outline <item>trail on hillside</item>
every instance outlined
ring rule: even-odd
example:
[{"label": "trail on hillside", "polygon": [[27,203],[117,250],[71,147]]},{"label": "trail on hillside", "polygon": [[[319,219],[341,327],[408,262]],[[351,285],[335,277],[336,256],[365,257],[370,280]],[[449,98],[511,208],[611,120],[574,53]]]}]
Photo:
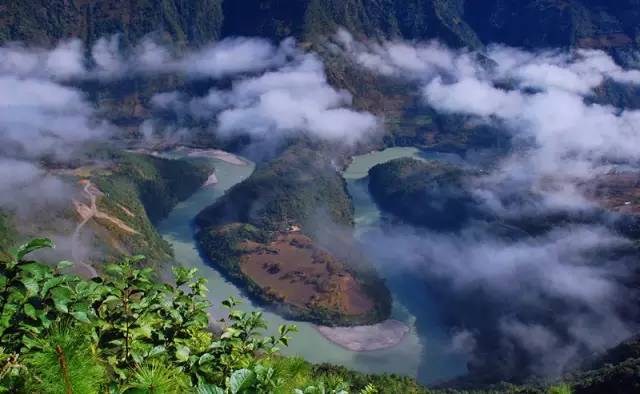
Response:
[{"label": "trail on hillside", "polygon": [[[131,234],[139,234],[139,232],[129,226],[121,220],[100,211],[97,206],[97,198],[104,195],[99,189],[88,180],[82,180],[80,184],[84,184],[82,193],[89,199],[89,205],[74,199],[73,202],[75,209],[82,219],[75,229],[72,238],[72,258],[76,265],[76,269],[81,273],[91,277],[98,275],[92,266],[82,261],[82,257],[80,251],[80,235],[85,225],[92,219],[103,219],[109,221],[124,231]],[[129,217],[136,217],[133,213],[124,207],[120,206]]]}]

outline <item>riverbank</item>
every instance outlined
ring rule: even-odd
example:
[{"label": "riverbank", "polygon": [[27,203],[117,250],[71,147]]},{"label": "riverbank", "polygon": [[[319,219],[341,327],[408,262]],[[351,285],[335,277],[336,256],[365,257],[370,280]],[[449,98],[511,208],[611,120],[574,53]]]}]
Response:
[{"label": "riverbank", "polygon": [[[288,347],[282,349],[283,355],[300,357],[312,363],[340,365],[363,373],[388,373],[412,377],[425,384],[438,382],[456,377],[466,371],[466,361],[449,352],[450,334],[439,320],[431,298],[418,291],[420,284],[405,276],[397,276],[397,270],[386,264],[381,263],[379,268],[385,278],[393,296],[391,319],[401,322],[409,328],[405,334],[399,329],[393,332],[393,337],[387,341],[369,333],[370,340],[359,349],[371,349],[375,343],[376,350],[351,350],[321,333],[314,324],[302,321],[292,321],[259,304],[254,303],[248,295],[203,258],[194,242],[193,218],[206,207],[218,201],[227,191],[248,178],[253,171],[253,166],[236,166],[219,160],[215,165],[219,183],[202,188],[187,201],[179,204],[166,219],[159,224],[159,231],[174,248],[176,260],[186,267],[198,269],[198,275],[205,277],[211,289],[209,299],[213,306],[211,310],[212,315],[219,319],[221,312],[220,303],[229,296],[243,301],[239,308],[244,311],[261,311],[269,326],[274,328],[284,324],[295,324],[299,331],[292,339]],[[355,210],[356,238],[362,238],[369,230],[378,228],[379,211],[368,193],[366,184],[359,180],[367,174],[369,168],[397,157],[420,155],[419,151],[406,148],[395,148],[388,151],[354,158],[354,166],[344,173]],[[270,334],[277,335],[277,331],[270,330]]]},{"label": "riverbank", "polygon": [[338,327],[316,326],[316,329],[327,339],[345,349],[355,352],[364,352],[388,349],[396,346],[405,338],[410,331],[410,327],[402,322],[397,320],[388,320],[374,325],[365,326],[347,327]]},{"label": "riverbank", "polygon": [[184,146],[178,146],[173,148],[164,150],[142,148],[132,149],[128,152],[143,154],[156,157],[181,157],[204,158],[219,160],[226,163],[238,166],[247,166],[251,165],[248,161],[232,153],[216,149],[191,148]]},{"label": "riverbank", "polygon": [[204,157],[212,159],[216,159],[225,162],[229,164],[240,166],[247,166],[250,164],[248,162],[236,155],[225,151],[214,149],[207,149],[189,148],[183,147],[176,150],[185,149],[187,157]]}]

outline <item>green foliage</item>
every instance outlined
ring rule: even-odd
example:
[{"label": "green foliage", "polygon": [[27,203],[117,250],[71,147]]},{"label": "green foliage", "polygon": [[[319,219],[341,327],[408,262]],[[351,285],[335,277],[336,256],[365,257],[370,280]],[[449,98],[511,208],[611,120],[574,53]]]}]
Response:
[{"label": "green foliage", "polygon": [[219,37],[222,21],[221,0],[137,0],[133,1],[115,0],[108,3],[97,3],[69,2],[62,0],[13,0],[8,2],[0,2],[3,12],[0,16],[0,41],[27,40],[44,44],[49,44],[73,35],[92,42],[100,37],[121,34],[126,42],[136,42],[147,34],[154,32],[165,34],[176,42],[203,43]]},{"label": "green foliage", "polygon": [[[26,339],[24,344],[27,349],[23,361],[30,375],[27,386],[33,393],[61,393],[70,392],[88,394],[96,394],[101,392],[101,387],[106,383],[106,369],[97,357],[96,350],[91,341],[91,336],[86,327],[70,322],[62,322],[54,325],[45,336]],[[79,334],[75,330],[86,330]]]},{"label": "green foliage", "polygon": [[561,384],[559,385],[550,387],[548,391],[549,394],[572,394],[572,390],[570,385],[566,384]]},{"label": "green foliage", "polygon": [[190,388],[189,377],[181,370],[170,364],[166,364],[158,360],[156,360],[146,363],[133,373],[128,384],[124,392],[127,394],[182,394]]},{"label": "green foliage", "polygon": [[16,233],[14,224],[11,215],[8,214],[0,210],[0,255],[4,255],[7,254],[9,248],[16,243],[15,235]]},{"label": "green foliage", "polygon": [[326,213],[334,223],[348,225],[353,224],[353,208],[343,180],[333,164],[330,157],[318,147],[308,146],[302,143],[288,148],[273,160],[259,164],[255,172],[245,181],[235,186],[214,205],[204,210],[196,219],[199,226],[210,227],[235,222],[250,224],[264,231],[273,231],[284,230],[291,223],[304,225],[316,219],[316,215]]},{"label": "green foliage", "polygon": [[167,215],[176,204],[192,195],[203,184],[214,169],[210,161],[193,159],[189,160],[175,160],[137,154],[124,153],[116,156],[117,169],[111,178],[121,182],[130,182],[135,189],[140,200],[143,204],[152,223],[156,223]]},{"label": "green foliage", "polygon": [[[424,161],[408,158],[402,158],[375,166],[369,172],[369,189],[376,202],[384,209],[411,223],[425,226],[438,230],[446,230],[459,229],[469,218],[480,216],[481,212],[476,207],[472,194],[465,188],[464,177],[467,173],[459,168],[436,161]],[[430,201],[430,204],[424,204],[423,201]]]},{"label": "green foliage", "polygon": [[[177,203],[187,198],[201,187],[213,170],[211,162],[195,160],[173,160],[128,153],[122,153],[110,158],[117,164],[113,173],[95,175],[92,180],[105,195],[97,201],[99,209],[122,221],[139,233],[133,234],[124,231],[109,221],[101,221],[100,224],[108,229],[110,234],[129,250],[143,253],[153,263],[168,261],[172,253],[170,245],[161,238],[153,225],[165,217]],[[124,211],[121,207],[126,207],[133,216]],[[109,255],[115,257],[120,255],[115,251]]]},{"label": "green foliage", "polygon": [[160,283],[149,268],[137,268],[143,258],[138,256],[105,267],[103,277],[88,281],[61,272],[70,264],[62,261],[55,269],[26,259],[28,253],[54,246],[48,239],[36,239],[13,250],[11,258],[1,263],[0,289],[0,346],[4,346],[0,358],[0,389],[23,392],[71,392],[88,393],[109,391],[119,393],[181,393],[195,390],[195,386],[217,385],[231,393],[270,392],[279,383],[273,368],[261,366],[261,360],[274,356],[280,346],[286,346],[294,326],[282,326],[277,336],[261,336],[266,327],[260,312],[249,313],[233,311],[238,302],[232,299],[223,302],[229,310],[228,317],[222,320],[222,332],[216,336],[209,329],[207,290],[204,279],[195,277],[195,270],[175,268],[175,285]]}]

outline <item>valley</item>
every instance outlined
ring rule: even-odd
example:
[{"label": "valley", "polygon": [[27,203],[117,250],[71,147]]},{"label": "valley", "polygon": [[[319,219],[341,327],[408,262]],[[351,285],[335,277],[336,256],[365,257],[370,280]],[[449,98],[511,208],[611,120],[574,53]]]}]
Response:
[{"label": "valley", "polygon": [[[159,231],[175,250],[176,260],[186,267],[195,268],[209,280],[209,286],[217,290],[211,292],[210,299],[214,306],[229,296],[245,301],[241,308],[247,310],[261,309],[271,328],[287,322],[298,325],[300,339],[294,339],[284,353],[293,356],[300,356],[312,362],[339,364],[362,372],[375,373],[392,373],[409,376],[417,376],[422,383],[433,383],[457,377],[465,371],[464,357],[447,352],[450,335],[439,315],[438,309],[433,300],[422,297],[416,298],[411,295],[415,288],[406,286],[409,282],[418,287],[419,282],[410,282],[407,277],[396,275],[392,269],[383,265],[379,266],[388,286],[392,290],[393,304],[390,321],[383,323],[379,326],[333,329],[329,327],[317,327],[312,323],[284,319],[277,313],[280,308],[255,302],[242,285],[237,287],[226,279],[224,271],[216,260],[209,262],[200,254],[195,242],[192,218],[204,208],[213,203],[235,185],[247,179],[253,171],[253,166],[239,166],[215,160],[215,165],[219,180],[218,184],[204,187],[188,200],[178,205],[167,218],[159,224]],[[386,151],[355,158],[348,170],[344,173],[354,200],[356,231],[357,237],[378,227],[379,210],[362,187],[362,178],[369,168],[397,157],[418,155],[419,151],[409,148],[393,148]],[[212,309],[213,317],[220,317],[221,310]],[[354,345],[354,337],[358,337],[363,345]]]},{"label": "valley", "polygon": [[[140,269],[141,280],[167,288],[144,294],[166,317],[136,317],[123,322],[124,354],[104,356],[108,379],[133,381],[136,370],[170,367],[157,375],[176,377],[176,393],[206,381],[239,393],[294,391],[296,369],[315,379],[309,391],[380,393],[469,392],[625,394],[640,390],[638,366],[640,255],[640,60],[640,6],[636,0],[471,1],[467,0],[135,0],[128,1],[0,0],[0,255],[2,276],[17,275],[18,308],[1,310],[0,328],[19,320],[42,323],[45,337],[52,331],[48,320],[73,310],[73,328],[92,320],[72,308],[101,312],[96,301],[76,303],[71,309],[32,284],[29,261],[19,261],[12,247],[33,237],[50,237],[58,248],[34,254],[34,259],[51,265],[70,258],[75,264],[68,274],[79,274],[92,287],[123,274],[105,262],[119,261],[125,271]],[[196,298],[194,331],[172,320],[186,298]],[[261,337],[264,324],[269,335],[285,337],[275,357],[251,341]],[[95,350],[118,343],[95,337],[87,340]],[[51,268],[57,282],[77,280],[61,277],[64,268]],[[174,290],[171,308],[159,294]],[[146,351],[129,347],[129,333]],[[299,332],[288,339],[288,324],[296,324]],[[26,264],[26,272],[15,274],[14,264]],[[86,284],[60,293],[84,292]],[[249,388],[237,388],[242,374]]]}]

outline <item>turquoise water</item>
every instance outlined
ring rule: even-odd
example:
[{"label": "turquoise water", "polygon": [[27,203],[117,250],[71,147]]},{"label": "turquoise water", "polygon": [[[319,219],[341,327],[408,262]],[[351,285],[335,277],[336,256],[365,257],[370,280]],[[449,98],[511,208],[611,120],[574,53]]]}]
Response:
[{"label": "turquoise water", "polygon": [[[379,269],[386,278],[394,299],[392,318],[405,322],[412,330],[395,348],[369,352],[351,352],[336,345],[325,338],[309,323],[289,321],[267,310],[263,310],[265,319],[274,330],[279,324],[296,324],[299,330],[288,348],[284,349],[283,354],[300,356],[314,363],[326,362],[342,365],[362,372],[379,373],[383,372],[400,374],[418,378],[422,383],[431,383],[456,376],[465,371],[465,360],[448,352],[449,334],[440,324],[434,303],[425,293],[424,287],[410,275],[403,275],[388,269],[386,264],[380,262]],[[200,211],[214,202],[231,187],[247,178],[254,170],[254,165],[238,166],[214,159],[219,183],[203,188],[189,199],[179,204],[159,226],[160,234],[173,245],[177,261],[184,266],[197,268],[200,275],[207,278],[211,290],[210,299],[214,306],[211,313],[215,316],[223,316],[223,312],[219,307],[221,301],[231,296],[243,300],[245,309],[250,310],[262,309],[254,304],[235,286],[229,282],[216,270],[204,261],[196,248],[192,220]],[[392,148],[384,151],[356,157],[344,174],[354,201],[356,216],[356,235],[362,235],[379,225],[380,213],[368,194],[365,183],[361,182],[370,167],[400,157],[422,157],[424,153],[412,148]]]}]

